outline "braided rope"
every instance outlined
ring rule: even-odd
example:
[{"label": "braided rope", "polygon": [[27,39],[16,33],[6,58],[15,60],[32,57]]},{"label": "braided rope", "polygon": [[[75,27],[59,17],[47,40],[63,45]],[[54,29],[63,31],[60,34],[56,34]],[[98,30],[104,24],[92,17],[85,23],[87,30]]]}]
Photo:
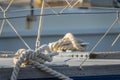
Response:
[{"label": "braided rope", "polygon": [[62,80],[73,80],[68,77],[52,69],[44,65],[37,62],[33,62],[36,67],[41,69],[42,70],[48,72],[46,73],[50,73],[50,74],[55,76],[56,77],[57,77]]},{"label": "braided rope", "polygon": [[29,64],[29,63],[33,65],[38,68],[39,68],[44,71],[54,76],[60,78],[58,79],[67,80],[73,80],[68,77],[50,68],[45,65],[44,66],[45,61],[50,61],[48,62],[52,61],[52,58],[50,57],[57,55],[58,53],[49,54],[47,55],[43,54],[43,51],[48,49],[46,45],[45,45],[39,48],[34,51],[33,50],[29,50],[21,49],[16,52],[16,55],[19,55],[17,57],[18,61],[17,61],[11,76],[11,79],[9,80],[17,80],[18,74],[20,69],[20,65],[21,67],[22,63],[25,64]]}]

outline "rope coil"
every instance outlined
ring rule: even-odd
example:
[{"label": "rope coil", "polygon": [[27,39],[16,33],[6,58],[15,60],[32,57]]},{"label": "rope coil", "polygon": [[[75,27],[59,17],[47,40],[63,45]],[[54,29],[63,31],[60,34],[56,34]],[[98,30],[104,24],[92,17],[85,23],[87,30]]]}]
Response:
[{"label": "rope coil", "polygon": [[48,47],[49,46],[51,51],[56,52],[61,51],[65,51],[69,50],[74,51],[85,51],[87,47],[87,44],[89,43],[85,43],[81,40],[76,39],[73,34],[69,33],[67,33],[63,38],[58,40],[58,41],[50,43],[49,43]]}]

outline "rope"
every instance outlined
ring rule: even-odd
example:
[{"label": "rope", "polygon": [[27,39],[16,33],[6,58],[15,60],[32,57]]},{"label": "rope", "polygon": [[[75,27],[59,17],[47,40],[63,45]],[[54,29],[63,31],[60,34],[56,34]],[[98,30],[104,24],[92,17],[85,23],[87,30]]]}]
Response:
[{"label": "rope", "polygon": [[[120,32],[113,42],[111,46],[115,46],[114,45],[118,40],[120,36]],[[120,22],[120,20],[118,20],[118,25]],[[119,13],[118,16],[119,18]]]},{"label": "rope", "polygon": [[[107,11],[103,12],[105,11],[101,12],[64,12],[63,14],[64,9],[63,12],[61,9],[60,13],[48,13],[40,15],[33,15],[36,16],[48,16],[61,15],[72,15],[85,14],[112,14],[117,13],[113,11],[109,12],[111,11]],[[20,18],[24,18],[28,16],[16,16],[14,17],[10,17],[4,18],[0,18],[0,20],[7,19],[11,19]],[[119,13],[120,13],[120,12],[119,11]]]},{"label": "rope", "polygon": [[52,52],[65,51],[69,50],[74,51],[85,51],[85,50],[87,46],[88,45],[81,40],[77,40],[71,33],[67,33],[63,38],[58,40],[58,41],[50,43],[48,44],[50,45],[48,45],[50,49]]},{"label": "rope", "polygon": [[118,21],[119,19],[119,13],[117,11],[117,16],[115,20],[105,33],[99,40],[95,46],[94,46],[90,52],[90,53],[93,52],[93,51],[99,44],[106,36],[109,32],[114,26]]},{"label": "rope", "polygon": [[[34,8],[34,9],[30,9],[28,8],[28,9],[19,9],[19,10],[8,10],[7,12],[11,12],[12,13],[12,12],[23,12],[23,11],[40,10],[40,8]],[[110,7],[91,7],[92,9],[98,9],[99,10],[99,9],[103,9],[103,10],[118,10],[118,8],[110,8]],[[52,8],[49,4],[47,4],[47,2],[44,3],[49,7]],[[71,2],[68,3],[70,3],[75,0],[71,0]],[[0,11],[0,12],[3,12],[3,11]],[[48,5],[49,5],[49,6]],[[67,6],[68,6],[68,5]]]},{"label": "rope", "polygon": [[32,49],[30,47],[20,35],[14,27],[10,22],[10,21],[6,19],[7,22],[13,30],[17,35],[19,38],[24,44],[28,49]]},{"label": "rope", "polygon": [[[71,2],[69,2],[70,6],[68,5],[66,6],[59,12],[60,14],[64,12],[64,10],[68,8],[69,7],[71,7],[71,3],[75,0],[71,0]],[[68,1],[69,0],[67,0],[67,1]]]},{"label": "rope", "polygon": [[[54,70],[50,68],[45,65],[44,66],[45,61],[50,61],[48,62],[52,61],[52,57],[56,55],[58,55],[58,53],[54,53],[46,55],[42,52],[46,50],[49,51],[48,46],[45,45],[39,48],[34,51],[33,50],[29,50],[21,49],[17,51],[16,55],[20,55],[17,57],[15,57],[16,62],[15,60],[15,62],[16,64],[12,73],[11,78],[10,80],[17,80],[18,75],[20,68],[20,67],[22,64],[22,63],[26,65],[26,64],[30,64],[33,65],[38,68],[54,76],[55,77],[57,77],[62,80],[72,80],[72,79]],[[17,58],[18,60],[19,61],[16,60]]]},{"label": "rope", "polygon": [[113,42],[111,46],[115,46],[114,45],[118,40],[120,36],[120,34],[118,34],[118,35]]},{"label": "rope", "polygon": [[54,14],[58,15],[58,13],[46,2],[45,1],[45,5],[47,5],[51,10]]},{"label": "rope", "polygon": [[73,6],[70,4],[72,3],[67,0],[65,0],[69,7]]},{"label": "rope", "polygon": [[3,19],[2,22],[0,29],[0,36],[1,36],[3,29],[5,23],[5,19]]},{"label": "rope", "polygon": [[[43,45],[35,50],[36,51],[31,50],[27,50],[23,49],[18,50],[16,54],[17,55],[14,59],[14,63],[16,64],[11,77],[11,80],[16,80],[18,75],[19,69],[20,71],[20,66],[23,65],[23,66],[27,64],[31,64],[38,68],[39,68],[44,71],[54,76],[60,78],[58,79],[67,80],[73,80],[68,77],[60,73],[55,71],[56,70],[53,70],[45,65],[43,64],[47,61],[50,62],[52,61],[52,57],[59,54],[53,53],[55,54],[50,54],[50,52],[55,52],[61,50],[85,50],[86,47],[83,47],[78,44],[83,42],[81,41],[76,40],[72,34],[71,33],[67,33],[63,38],[55,42],[51,43],[48,45],[44,44],[46,45]],[[47,55],[44,54],[46,51]]]},{"label": "rope", "polygon": [[56,77],[57,77],[62,80],[73,80],[68,77],[52,69],[44,65],[37,62],[33,62],[34,64],[37,68],[41,68],[42,70],[48,72],[46,73],[50,73],[50,74],[55,76]]},{"label": "rope", "polygon": [[[40,37],[41,33],[42,23],[43,16],[40,16],[39,25],[38,29],[38,33],[36,41],[36,50],[40,45]],[[44,0],[42,0],[42,1],[41,13],[40,14],[42,15],[44,11]]]},{"label": "rope", "polygon": [[84,1],[82,0],[78,0],[70,7],[72,8],[80,2],[80,3]]}]

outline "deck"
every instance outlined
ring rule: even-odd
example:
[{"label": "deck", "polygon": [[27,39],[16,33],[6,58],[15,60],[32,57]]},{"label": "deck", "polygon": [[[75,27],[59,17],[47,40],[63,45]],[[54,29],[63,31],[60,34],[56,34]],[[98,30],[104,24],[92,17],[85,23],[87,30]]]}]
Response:
[{"label": "deck", "polygon": [[[112,80],[119,80],[120,78],[120,56],[119,52],[113,53],[107,53],[95,52],[90,55],[89,59],[87,59],[85,63],[82,66],[82,68],[80,68],[80,64],[82,63],[85,58],[86,55],[88,55],[88,52],[80,52],[82,53],[78,55],[78,52],[74,52],[72,55],[74,54],[74,56],[70,56],[71,54],[70,52],[66,53],[63,52],[63,53],[59,53],[59,55],[54,57],[52,62],[46,62],[45,65],[54,70],[72,78],[75,80],[79,80],[80,79],[85,80],[89,79],[90,80],[97,80],[95,79],[102,80],[100,79],[105,80],[107,79]],[[20,80],[37,80],[35,79],[40,80],[47,79],[56,80],[58,79],[49,74],[45,72],[40,69],[34,67],[30,65],[29,66],[23,67],[21,67],[18,78]],[[0,80],[9,80],[13,70],[14,66],[15,66],[13,62],[13,56],[12,58],[13,53],[6,56],[6,54],[2,52],[3,54],[0,55]],[[64,57],[63,55],[64,54]]]}]

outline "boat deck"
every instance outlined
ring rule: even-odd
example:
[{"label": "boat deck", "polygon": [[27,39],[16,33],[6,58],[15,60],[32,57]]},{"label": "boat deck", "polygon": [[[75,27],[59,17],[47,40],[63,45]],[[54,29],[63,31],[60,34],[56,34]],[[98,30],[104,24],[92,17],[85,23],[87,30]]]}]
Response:
[{"label": "boat deck", "polygon": [[[74,53],[74,57],[71,57],[71,53],[69,53],[66,55],[62,56],[62,52],[60,55],[54,57],[52,62],[46,62],[45,65],[54,70],[72,78],[72,79],[77,80],[81,79],[82,80],[97,80],[95,79],[102,80],[100,79],[105,80],[107,79],[112,80],[119,80],[120,78],[120,60],[118,56],[116,59],[116,55],[120,55],[118,53],[114,53],[114,56],[113,53],[107,53],[105,54],[97,53],[95,54],[94,52],[95,57],[91,59],[89,58],[82,66],[82,68],[80,68],[80,64],[84,61],[85,57],[81,57],[79,56],[83,55],[83,56],[89,53],[84,54],[84,55],[82,54],[75,57],[75,55],[77,55],[77,53]],[[32,66],[27,66],[25,67],[21,67],[18,77],[19,80],[41,80],[45,79],[45,80],[49,79],[53,80],[57,80],[58,79],[49,74],[45,72],[40,69],[38,69]],[[14,67],[15,66],[13,62],[13,58],[9,56],[9,58],[5,57],[1,57],[0,60],[0,80],[9,80]],[[111,55],[113,55],[113,58],[111,58]],[[69,55],[70,57],[68,57]],[[79,58],[76,58],[77,57]]]},{"label": "boat deck", "polygon": [[[103,76],[107,76],[106,78],[110,76],[117,76],[117,79],[119,80],[120,78],[120,60],[118,59],[113,59],[115,60],[109,59],[90,59],[86,61],[81,70],[79,66],[77,66],[81,63],[79,62],[73,63],[73,65],[78,65],[76,66],[61,65],[57,65],[49,64],[48,67],[52,68],[52,69],[57,71],[61,73],[66,75],[67,76],[74,78],[77,77],[81,78],[87,76],[85,77]],[[53,79],[53,76],[52,76],[45,72],[41,70],[35,69],[37,68],[32,67],[28,66],[30,67],[21,68],[20,71],[18,78],[18,79],[23,80],[30,80],[30,79],[34,80],[39,79],[39,80],[46,79]],[[10,58],[5,58],[7,59],[0,58],[0,63],[3,63],[1,64],[0,65],[0,80],[9,80],[12,72],[13,70],[13,66],[14,66],[12,62],[12,59]],[[78,79],[73,79],[76,80],[80,80]],[[97,79],[96,77],[95,79]],[[103,79],[102,77],[101,79]],[[83,80],[85,80],[84,78]]]}]

